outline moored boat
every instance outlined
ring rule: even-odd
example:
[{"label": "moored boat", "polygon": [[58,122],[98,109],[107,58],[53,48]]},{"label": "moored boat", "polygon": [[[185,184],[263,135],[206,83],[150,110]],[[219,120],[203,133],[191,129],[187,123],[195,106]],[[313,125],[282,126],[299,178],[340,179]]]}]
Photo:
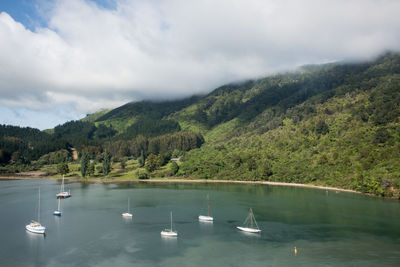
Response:
[{"label": "moored boat", "polygon": [[64,184],[64,174],[62,178],[62,183],[60,189],[60,193],[56,194],[56,197],[59,198],[67,198],[71,197],[71,195],[70,191],[66,192],[68,191],[65,191]]},{"label": "moored boat", "polygon": [[198,217],[199,221],[208,222],[213,222],[213,218],[214,217],[210,216],[210,208],[209,199],[209,195],[207,195],[208,212],[208,215],[199,215]]},{"label": "moored boat", "polygon": [[178,235],[177,231],[173,231],[172,224],[172,211],[170,214],[171,221],[171,225],[170,229],[166,229],[162,231],[161,232],[161,236],[168,237],[177,237]]},{"label": "moored boat", "polygon": [[40,189],[39,187],[38,200],[38,217],[37,221],[33,221],[33,219],[30,224],[26,225],[26,230],[27,230],[33,233],[41,234],[45,234],[46,227],[41,225],[40,222]]},{"label": "moored boat", "polygon": [[259,228],[254,216],[252,209],[250,207],[249,214],[243,224],[245,226],[237,226],[237,230],[238,229],[245,232],[252,233],[260,233],[261,231]]},{"label": "moored boat", "polygon": [[132,218],[133,216],[130,212],[130,199],[128,196],[128,211],[124,213],[122,213],[122,217],[127,218]]},{"label": "moored boat", "polygon": [[62,212],[61,214],[61,198],[58,198],[58,206],[57,211],[56,209],[53,213],[53,215],[57,216],[61,216]]}]

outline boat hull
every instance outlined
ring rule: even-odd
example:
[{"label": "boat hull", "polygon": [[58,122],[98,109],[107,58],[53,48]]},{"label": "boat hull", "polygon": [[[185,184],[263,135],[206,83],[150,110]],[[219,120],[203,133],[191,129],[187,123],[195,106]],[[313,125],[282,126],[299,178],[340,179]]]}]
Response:
[{"label": "boat hull", "polygon": [[177,237],[178,235],[178,233],[173,231],[161,231],[161,236],[170,237]]},{"label": "boat hull", "polygon": [[124,213],[123,212],[122,217],[127,218],[131,218],[134,216],[130,213]]},{"label": "boat hull", "polygon": [[245,232],[252,233],[259,233],[262,231],[259,229],[253,228],[243,227],[237,226],[237,230],[238,229]]},{"label": "boat hull", "polygon": [[40,225],[41,226],[36,226],[26,225],[26,230],[28,230],[30,232],[38,234],[45,234],[45,229],[46,229],[45,227]]},{"label": "boat hull", "polygon": [[68,192],[63,192],[59,193],[55,196],[58,198],[67,198],[71,197],[71,194]]},{"label": "boat hull", "polygon": [[55,211],[54,210],[53,215],[57,216],[61,216],[62,215],[61,211]]},{"label": "boat hull", "polygon": [[201,215],[198,217],[199,221],[213,222],[213,217],[209,216],[205,216]]}]

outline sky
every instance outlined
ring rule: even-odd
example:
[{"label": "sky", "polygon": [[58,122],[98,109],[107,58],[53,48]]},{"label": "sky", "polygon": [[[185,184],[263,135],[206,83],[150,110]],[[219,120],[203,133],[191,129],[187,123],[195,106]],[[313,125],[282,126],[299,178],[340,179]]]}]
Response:
[{"label": "sky", "polygon": [[283,71],[292,70],[299,66],[307,64],[320,64],[336,61],[357,61],[368,60],[387,51],[400,51],[400,1],[396,0],[68,0],[0,0],[0,123],[44,129],[51,128],[66,121],[79,119],[90,113],[106,108],[113,108],[129,102],[147,99],[166,100],[206,93],[225,83],[257,78]]}]

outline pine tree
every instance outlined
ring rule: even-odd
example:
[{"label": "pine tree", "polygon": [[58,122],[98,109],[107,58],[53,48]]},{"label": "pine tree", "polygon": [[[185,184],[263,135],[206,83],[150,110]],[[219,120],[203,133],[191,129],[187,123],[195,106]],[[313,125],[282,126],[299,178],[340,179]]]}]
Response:
[{"label": "pine tree", "polygon": [[104,151],[106,152],[103,152],[103,172],[106,177],[111,171],[111,157],[112,157],[110,153],[108,151]]},{"label": "pine tree", "polygon": [[93,176],[95,172],[95,163],[90,163],[88,167],[87,173],[89,176]]},{"label": "pine tree", "polygon": [[144,154],[142,149],[141,152],[139,159],[138,157],[138,159],[139,167],[143,167],[145,164],[145,159]]},{"label": "pine tree", "polygon": [[88,170],[90,161],[88,152],[85,150],[82,151],[82,152],[80,164],[80,168],[82,176],[82,177],[86,177],[87,173],[88,175]]}]

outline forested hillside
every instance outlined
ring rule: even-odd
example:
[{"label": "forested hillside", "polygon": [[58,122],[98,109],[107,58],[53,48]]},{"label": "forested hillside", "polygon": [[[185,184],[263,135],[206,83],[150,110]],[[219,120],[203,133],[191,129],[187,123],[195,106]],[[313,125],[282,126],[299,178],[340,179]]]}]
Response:
[{"label": "forested hillside", "polygon": [[303,67],[295,72],[280,74],[260,79],[225,85],[216,89],[209,94],[176,101],[156,102],[145,101],[127,104],[111,111],[103,111],[79,121],[68,122],[45,133],[34,129],[5,126],[0,127],[0,158],[4,169],[17,164],[19,158],[21,168],[39,168],[44,164],[50,164],[58,160],[71,161],[71,147],[76,148],[80,154],[87,151],[91,159],[101,162],[105,151],[116,161],[136,160],[140,163],[131,168],[142,168],[147,160],[153,160],[157,155],[159,163],[153,168],[147,168],[147,176],[157,176],[160,168],[173,156],[181,156],[181,162],[173,165],[172,175],[212,179],[233,179],[278,181],[308,183],[341,187],[387,196],[399,197],[400,175],[400,54],[389,53],[373,61],[355,64],[339,63]]},{"label": "forested hillside", "polygon": [[[327,65],[313,73],[297,74],[304,79],[295,79],[293,75],[273,77],[273,80],[283,88],[298,88],[295,92],[271,105],[266,102],[262,111],[252,113],[253,120],[243,120],[244,113],[225,123],[218,125],[206,134],[207,143],[201,148],[187,154],[178,174],[204,178],[262,180],[319,184],[347,188],[380,195],[399,196],[400,170],[400,61],[399,55],[387,55],[372,63],[356,65]],[[238,88],[230,91],[230,95],[255,90],[254,86],[249,89]],[[228,112],[230,105],[225,103],[218,112]],[[339,77],[336,79],[319,79],[322,77]],[[212,115],[212,104],[206,112]]]}]

